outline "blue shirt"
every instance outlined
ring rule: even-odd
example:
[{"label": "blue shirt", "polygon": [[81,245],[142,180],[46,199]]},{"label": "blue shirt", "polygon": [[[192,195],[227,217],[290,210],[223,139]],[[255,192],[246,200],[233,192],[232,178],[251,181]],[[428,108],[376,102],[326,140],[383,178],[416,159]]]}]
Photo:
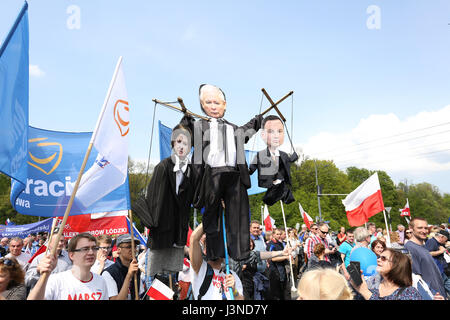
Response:
[{"label": "blue shirt", "polygon": [[354,243],[352,244],[351,244],[346,241],[344,241],[340,246],[338,251],[342,254],[346,255],[345,256],[344,260],[345,266],[346,268],[349,264],[350,260],[350,253],[355,245]]}]

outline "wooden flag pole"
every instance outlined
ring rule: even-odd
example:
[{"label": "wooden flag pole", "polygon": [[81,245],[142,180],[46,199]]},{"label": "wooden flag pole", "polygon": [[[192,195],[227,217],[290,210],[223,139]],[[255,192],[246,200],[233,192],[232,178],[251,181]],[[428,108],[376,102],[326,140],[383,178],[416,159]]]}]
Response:
[{"label": "wooden flag pole", "polygon": [[[77,191],[88,159],[94,143],[91,142],[88,147],[88,149],[86,153],[80,170],[70,198],[64,214],[63,219],[56,236],[56,243],[58,243],[60,239],[67,221]],[[39,281],[47,281],[48,277],[49,277],[50,273],[46,272],[41,274]],[[52,248],[50,255],[56,256],[57,247],[55,244]]]},{"label": "wooden flag pole", "polygon": [[390,236],[388,224],[386,216],[386,213],[384,209],[383,210],[384,216],[386,227],[387,235],[386,244],[389,248],[391,245]]},{"label": "wooden flag pole", "polygon": [[[292,283],[291,290],[292,292],[296,292],[297,290],[295,286],[295,282],[293,272],[293,268],[291,259],[292,255],[290,253],[289,255],[289,259],[291,275],[291,279]],[[286,224],[286,220],[285,216],[283,203],[281,199],[280,201],[281,207],[282,208],[282,212],[284,223],[285,231],[287,240],[286,243],[289,247],[291,247],[290,243],[288,239],[290,239],[287,237],[289,237]]]},{"label": "wooden flag pole", "polygon": [[49,237],[49,241],[47,245],[46,254],[48,254],[51,241],[54,234],[55,224],[56,226],[57,219],[58,218],[54,217],[52,223],[51,232]]},{"label": "wooden flag pole", "polygon": [[[113,86],[115,82],[120,65],[122,61],[122,57],[119,57],[108,91],[103,104],[101,112],[94,131],[89,144],[84,158],[76,181],[64,214],[62,222],[60,225],[57,235],[56,243],[58,243],[61,237],[73,204],[79,185],[87,163],[89,157],[91,152],[98,129],[100,123],[106,108],[106,106],[110,97]],[[41,275],[38,281],[42,281],[45,283],[48,279],[50,273],[46,272]],[[56,256],[57,246],[54,246],[51,251],[51,255]]]},{"label": "wooden flag pole", "polygon": [[[135,247],[134,234],[133,226],[132,211],[128,209],[130,227],[131,243],[131,249],[133,260],[137,260],[136,257]],[[139,300],[138,282],[137,279],[137,271],[134,275],[135,296],[135,300]]]}]

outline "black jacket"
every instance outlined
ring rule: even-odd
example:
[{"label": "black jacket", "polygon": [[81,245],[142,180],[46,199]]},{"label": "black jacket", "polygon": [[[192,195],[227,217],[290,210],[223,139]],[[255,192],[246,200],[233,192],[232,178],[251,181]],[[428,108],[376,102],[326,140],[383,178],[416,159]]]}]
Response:
[{"label": "black jacket", "polygon": [[133,206],[133,210],[143,223],[149,230],[148,247],[151,249],[161,249],[172,248],[174,243],[179,246],[184,246],[187,240],[189,217],[190,219],[190,209],[193,197],[195,184],[195,176],[191,164],[188,165],[182,182],[179,187],[178,196],[176,193],[176,173],[173,172],[174,164],[170,156],[155,166],[152,177],[147,189],[147,197],[138,199]]},{"label": "black jacket", "polygon": [[[102,271],[102,274],[106,271],[110,274],[117,284],[118,292],[120,292],[127,274],[128,272],[128,267],[124,266],[121,261],[119,257],[117,259],[116,257],[116,262],[107,268]],[[129,286],[130,294],[132,299],[134,300],[135,298],[135,291],[134,280],[131,280]],[[140,270],[138,270],[137,275],[138,289],[139,291],[140,281]]]},{"label": "black jacket", "polygon": [[[193,134],[192,143],[194,150],[192,161],[194,170],[199,180],[201,180],[205,172],[206,163],[205,160],[208,156],[210,141],[210,137],[204,133],[209,133],[209,121],[203,120],[203,119],[196,121],[193,117],[186,115],[181,119],[180,124],[190,129]],[[233,127],[235,135],[236,157],[236,162],[240,177],[241,182],[247,189],[251,187],[250,176],[248,171],[248,167],[245,156],[244,144],[248,142],[251,137],[260,129],[263,118],[263,115],[257,115],[246,124],[239,127],[225,120],[223,121],[227,124]],[[204,203],[202,197],[201,183],[197,184],[194,196],[194,206],[199,209],[203,207]],[[200,139],[196,137],[202,137]]]},{"label": "black jacket", "polygon": [[287,185],[291,185],[290,168],[290,164],[298,160],[298,156],[295,151],[290,157],[286,152],[279,151],[280,155],[279,160],[279,166],[274,165],[268,147],[266,149],[259,151],[254,159],[251,164],[249,170],[250,175],[254,173],[254,171],[258,170],[258,184],[260,187],[269,188],[273,186],[273,181],[281,177]]}]

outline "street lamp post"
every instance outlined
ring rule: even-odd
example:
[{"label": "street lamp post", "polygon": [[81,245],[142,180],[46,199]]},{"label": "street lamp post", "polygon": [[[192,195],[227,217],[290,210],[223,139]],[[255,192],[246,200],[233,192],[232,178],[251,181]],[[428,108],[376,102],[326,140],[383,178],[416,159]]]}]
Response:
[{"label": "street lamp post", "polygon": [[318,204],[319,216],[319,222],[322,222],[321,208],[320,203],[320,197],[321,193],[320,191],[320,187],[318,183],[318,177],[317,170],[316,161],[314,158],[315,174],[316,181],[317,193]]}]

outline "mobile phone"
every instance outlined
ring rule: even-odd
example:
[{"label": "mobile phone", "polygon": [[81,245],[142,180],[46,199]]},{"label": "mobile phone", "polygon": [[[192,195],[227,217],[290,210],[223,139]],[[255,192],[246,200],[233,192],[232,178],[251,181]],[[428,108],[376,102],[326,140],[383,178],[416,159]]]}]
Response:
[{"label": "mobile phone", "polygon": [[360,266],[360,262],[356,261],[350,261],[350,263],[347,268],[347,270],[354,284],[359,287],[362,283]]}]

